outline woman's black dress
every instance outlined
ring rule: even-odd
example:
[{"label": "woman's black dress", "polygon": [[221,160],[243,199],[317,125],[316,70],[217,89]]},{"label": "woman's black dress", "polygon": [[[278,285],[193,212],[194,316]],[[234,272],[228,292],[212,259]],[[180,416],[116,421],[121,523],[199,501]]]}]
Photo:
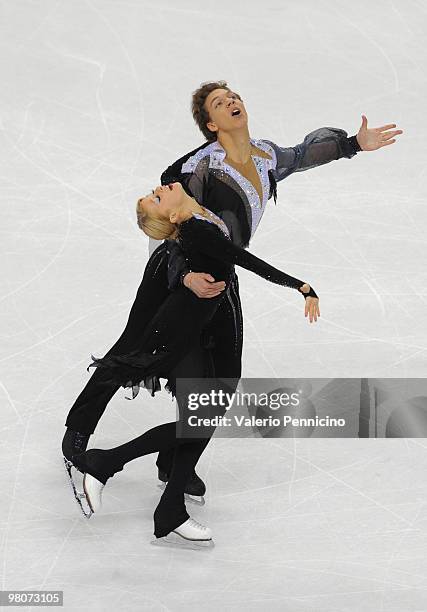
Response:
[{"label": "woman's black dress", "polygon": [[[234,274],[234,266],[238,265],[251,271],[271,282],[298,290],[305,282],[280,271],[232,242],[227,227],[221,219],[209,211],[211,219],[195,213],[189,219],[180,224],[177,240],[185,255],[189,270],[196,272],[208,272],[218,281],[225,280],[226,288],[218,297],[207,299],[200,299],[188,288],[180,286],[167,297],[155,315],[145,327],[140,338],[135,340],[135,344],[138,348],[126,354],[116,355],[108,355],[103,358],[92,357],[93,361],[88,367],[98,367],[107,370],[109,378],[106,383],[119,384],[124,387],[132,387],[134,399],[138,393],[140,387],[147,388],[152,394],[161,389],[159,378],[167,379],[166,389],[175,396],[176,392],[176,382],[170,375],[173,369],[187,353],[197,346],[202,336],[203,330],[212,318],[222,300]],[[317,297],[313,289],[309,293],[300,295]]]}]

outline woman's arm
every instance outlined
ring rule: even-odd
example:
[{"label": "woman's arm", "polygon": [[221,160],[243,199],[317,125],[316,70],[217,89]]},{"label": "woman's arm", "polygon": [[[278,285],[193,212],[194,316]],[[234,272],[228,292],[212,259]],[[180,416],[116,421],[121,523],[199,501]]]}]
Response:
[{"label": "woman's arm", "polygon": [[272,147],[276,155],[277,163],[276,167],[273,171],[276,181],[282,180],[294,172],[304,171],[330,162],[344,157],[350,158],[357,154],[361,149],[357,141],[356,136],[347,137],[347,132],[339,128],[327,127],[322,127],[306,135],[303,142],[293,147],[289,147],[283,148],[268,140],[262,139]]},{"label": "woman's arm", "polygon": [[199,221],[188,224],[184,224],[180,230],[183,234],[185,240],[185,232],[191,231],[191,237],[189,237],[194,247],[201,252],[209,256],[227,263],[237,265],[244,268],[273,283],[296,289],[305,297],[318,297],[312,287],[307,294],[299,290],[306,282],[289,275],[276,268],[242,248],[236,245],[209,222],[203,221]]}]

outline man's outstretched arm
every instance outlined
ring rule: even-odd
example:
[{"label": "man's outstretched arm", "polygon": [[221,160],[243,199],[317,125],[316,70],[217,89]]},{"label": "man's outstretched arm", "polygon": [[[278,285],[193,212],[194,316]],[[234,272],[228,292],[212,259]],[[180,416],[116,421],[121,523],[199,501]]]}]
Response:
[{"label": "man's outstretched arm", "polygon": [[303,171],[319,166],[344,157],[351,158],[360,151],[372,151],[396,142],[394,136],[404,132],[400,130],[390,130],[397,125],[389,124],[376,128],[368,129],[366,116],[362,115],[362,124],[357,135],[348,137],[347,132],[339,128],[323,127],[313,131],[306,136],[303,142],[293,147],[281,147],[270,141],[265,141],[274,149],[277,159],[277,164],[274,174],[277,181],[282,180],[294,172]]}]

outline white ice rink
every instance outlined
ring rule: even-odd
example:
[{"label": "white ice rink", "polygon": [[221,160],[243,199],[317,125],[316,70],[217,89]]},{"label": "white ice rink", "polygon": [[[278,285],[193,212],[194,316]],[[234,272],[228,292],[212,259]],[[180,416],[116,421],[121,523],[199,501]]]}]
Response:
[{"label": "white ice rink", "polygon": [[[304,305],[297,293],[269,283],[244,270],[238,270],[245,325],[243,375],[247,377],[426,377],[427,370],[426,56],[427,3],[422,0],[189,1],[101,0],[3,0],[0,8],[1,262],[0,336],[1,340],[0,589],[64,590],[64,610],[110,611],[117,610],[343,612],[418,612],[427,611],[427,572],[426,439],[213,439],[196,467],[207,485],[206,506],[187,506],[193,517],[214,530],[215,548],[198,551],[154,547],[152,514],[159,497],[153,455],[132,462],[105,487],[103,513],[86,521],[78,512],[63,471],[60,446],[67,412],[94,370],[86,371],[91,355],[102,356],[122,333],[148,257],[148,239],[136,226],[135,201],[156,185],[165,166],[205,141],[190,117],[190,95],[202,81],[224,79],[245,99],[251,136],[293,147],[315,128],[332,125],[356,135],[364,113],[370,128],[393,122],[404,131],[395,144],[293,175],[278,184],[278,205],[271,201],[249,250],[282,270],[312,283],[320,297],[321,320],[311,325],[304,317]],[[132,403],[121,388],[110,403],[89,446],[113,447],[176,415],[174,404],[165,392],[152,399],[144,389]]]}]

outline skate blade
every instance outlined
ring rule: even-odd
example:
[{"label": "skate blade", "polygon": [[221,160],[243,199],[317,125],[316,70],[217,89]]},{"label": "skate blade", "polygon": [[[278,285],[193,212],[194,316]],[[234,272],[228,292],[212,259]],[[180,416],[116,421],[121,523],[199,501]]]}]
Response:
[{"label": "skate blade", "polygon": [[[187,493],[184,493],[185,500],[197,505],[202,506],[204,506],[206,502],[203,496],[197,496],[191,495]],[[166,489],[166,483],[161,482],[163,483],[158,484],[158,488],[162,490]]]},{"label": "skate blade", "polygon": [[190,540],[182,536],[175,532],[171,532],[168,535],[161,538],[156,538],[150,542],[152,543],[150,544],[161,547],[185,549],[196,550],[207,550],[212,549],[215,545],[213,540]]},{"label": "skate blade", "polygon": [[184,496],[186,500],[194,504],[201,506],[205,505],[205,500],[203,496],[196,496],[185,493]]},{"label": "skate blade", "polygon": [[77,490],[76,484],[73,477],[72,468],[78,471],[71,461],[63,457],[65,467],[72,489],[74,497],[80,509],[84,516],[88,519],[92,516],[93,512],[89,504],[86,494]]}]

